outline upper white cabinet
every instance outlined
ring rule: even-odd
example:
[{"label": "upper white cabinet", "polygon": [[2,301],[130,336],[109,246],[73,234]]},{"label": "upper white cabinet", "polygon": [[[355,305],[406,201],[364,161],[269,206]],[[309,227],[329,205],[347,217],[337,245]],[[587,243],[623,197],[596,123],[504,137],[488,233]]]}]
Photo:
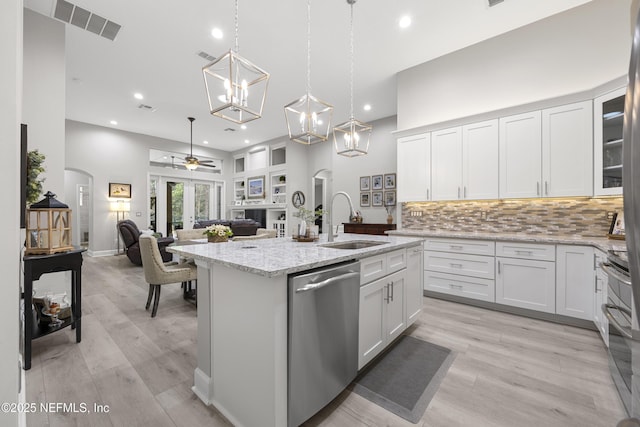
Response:
[{"label": "upper white cabinet", "polygon": [[498,119],[486,121],[462,126],[462,195],[464,199],[495,199],[499,197],[499,134]]},{"label": "upper white cabinet", "polygon": [[621,88],[594,99],[594,126],[593,130],[594,140],[594,195],[622,195],[622,147],[625,92],[626,88]]},{"label": "upper white cabinet", "polygon": [[498,119],[443,130],[432,133],[432,184],[433,200],[492,199],[498,198]]},{"label": "upper white cabinet", "polygon": [[456,127],[448,129],[432,132],[431,147],[431,155],[432,189],[433,195],[432,200],[457,200],[462,198],[462,132],[460,127]]},{"label": "upper white cabinet", "polygon": [[430,134],[427,133],[408,137],[402,137],[397,140],[397,199],[400,202],[419,201],[430,201],[431,191],[430,157],[431,147]]},{"label": "upper white cabinet", "polygon": [[499,119],[500,185],[500,198],[528,198],[541,196],[541,173],[542,161],[541,138],[541,110],[507,117]]},{"label": "upper white cabinet", "polygon": [[592,100],[542,110],[542,195],[546,197],[571,196],[592,196],[593,169],[592,108]]}]

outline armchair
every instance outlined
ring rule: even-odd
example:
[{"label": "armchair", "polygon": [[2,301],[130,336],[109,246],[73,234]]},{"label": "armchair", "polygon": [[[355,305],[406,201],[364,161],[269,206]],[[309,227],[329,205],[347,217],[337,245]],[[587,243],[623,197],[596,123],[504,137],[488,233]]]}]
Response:
[{"label": "armchair", "polygon": [[[122,237],[124,243],[126,255],[133,264],[142,265],[142,259],[140,251],[139,240],[141,233],[136,224],[131,220],[122,220],[117,223],[117,227]],[[172,261],[173,255],[166,251],[166,247],[174,241],[173,237],[157,238],[159,250],[162,258],[164,262]]]}]

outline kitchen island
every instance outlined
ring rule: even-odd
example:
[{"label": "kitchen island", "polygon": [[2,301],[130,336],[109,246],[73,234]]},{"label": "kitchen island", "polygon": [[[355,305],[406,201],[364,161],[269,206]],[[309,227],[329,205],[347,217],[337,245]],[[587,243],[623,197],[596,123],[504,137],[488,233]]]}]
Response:
[{"label": "kitchen island", "polygon": [[[326,235],[322,235],[320,242],[302,243],[287,239],[266,239],[210,244],[201,244],[169,247],[168,250],[182,257],[194,259],[198,268],[197,347],[197,367],[195,371],[193,391],[205,404],[212,404],[236,426],[287,426],[287,384],[288,316],[287,281],[289,275],[352,260],[366,259],[401,249],[421,246],[422,239],[402,236],[366,236],[366,241],[379,241],[385,244],[358,249],[340,249],[324,247]],[[365,240],[361,234],[340,234],[338,242]]]}]

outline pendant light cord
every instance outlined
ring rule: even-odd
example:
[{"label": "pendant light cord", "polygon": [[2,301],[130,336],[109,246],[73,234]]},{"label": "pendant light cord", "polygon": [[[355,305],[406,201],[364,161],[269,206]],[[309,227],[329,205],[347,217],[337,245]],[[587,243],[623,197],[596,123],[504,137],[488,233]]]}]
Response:
[{"label": "pendant light cord", "polygon": [[307,95],[311,94],[311,0],[308,0],[307,3]]},{"label": "pendant light cord", "polygon": [[354,108],[353,104],[354,83],[353,85],[354,77],[354,47],[353,24],[353,7],[355,0],[350,3],[351,10],[350,19],[350,119],[353,120],[354,118]]},{"label": "pendant light cord", "polygon": [[238,35],[239,31],[238,16],[238,0],[235,0],[235,17],[234,15],[235,23],[235,52],[238,53],[239,49]]}]

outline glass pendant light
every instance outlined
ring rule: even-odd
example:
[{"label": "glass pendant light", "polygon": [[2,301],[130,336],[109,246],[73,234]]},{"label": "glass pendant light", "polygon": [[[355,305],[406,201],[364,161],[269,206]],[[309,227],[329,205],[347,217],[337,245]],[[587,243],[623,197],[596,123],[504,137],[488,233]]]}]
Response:
[{"label": "glass pendant light", "polygon": [[333,106],[315,97],[311,93],[310,75],[311,61],[311,0],[307,0],[307,7],[307,87],[306,94],[300,98],[288,104],[284,108],[290,140],[307,145],[328,140],[333,110]]},{"label": "glass pendant light", "polygon": [[238,0],[235,0],[235,47],[231,49],[202,69],[204,77],[210,113],[215,116],[240,124],[254,120],[261,117],[270,74],[239,55],[238,38]]},{"label": "glass pendant light", "polygon": [[353,82],[354,78],[354,53],[353,20],[353,6],[357,0],[346,0],[349,5],[351,10],[350,21],[350,113],[350,119],[346,122],[336,126],[333,130],[334,141],[337,154],[349,157],[353,157],[367,154],[369,146],[369,142],[372,126],[354,118],[353,98],[354,86]]}]

